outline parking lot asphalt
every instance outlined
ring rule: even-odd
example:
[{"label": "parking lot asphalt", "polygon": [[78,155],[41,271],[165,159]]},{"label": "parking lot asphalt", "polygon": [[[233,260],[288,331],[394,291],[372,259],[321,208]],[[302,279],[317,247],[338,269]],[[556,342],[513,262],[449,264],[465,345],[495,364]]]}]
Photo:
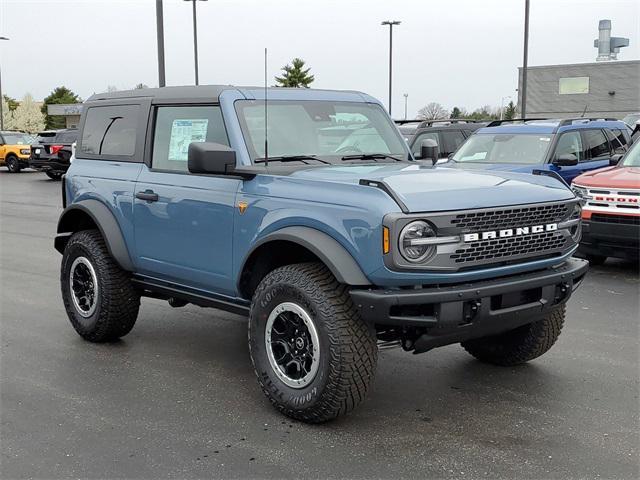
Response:
[{"label": "parking lot asphalt", "polygon": [[614,260],[592,270],[569,304],[567,321],[559,342],[545,356],[518,368],[499,368],[478,363],[457,345],[414,356],[397,349],[380,352],[376,382],[367,402],[350,415],[324,425],[310,426],[284,418],[272,408],[257,386],[248,353],[244,318],[195,306],[173,309],[163,301],[144,299],[136,328],[118,343],[97,345],[82,341],[69,324],[61,302],[59,284],[60,255],[52,248],[56,222],[61,209],[60,184],[35,171],[13,175],[0,168],[0,316],[1,320],[0,397],[1,478],[487,478],[639,478],[639,277],[637,265]]}]

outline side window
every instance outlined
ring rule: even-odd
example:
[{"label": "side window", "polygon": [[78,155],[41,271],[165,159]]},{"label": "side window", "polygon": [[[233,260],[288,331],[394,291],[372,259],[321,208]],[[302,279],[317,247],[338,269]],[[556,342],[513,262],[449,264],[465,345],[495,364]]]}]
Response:
[{"label": "side window", "polygon": [[139,105],[123,105],[119,106],[91,107],[88,109],[83,131],[80,152],[88,154],[110,156],[133,156],[135,152]]},{"label": "side window", "polygon": [[561,135],[556,146],[555,154],[555,158],[559,158],[561,155],[572,154],[578,158],[578,161],[583,161],[585,158],[581,135],[579,131],[571,131],[560,134]]},{"label": "side window", "polygon": [[465,138],[462,131],[456,130],[449,130],[441,132],[443,139],[444,146],[440,146],[441,156],[447,156],[456,151],[459,146],[465,141]]},{"label": "side window", "polygon": [[602,130],[583,130],[586,154],[588,159],[596,159],[610,155],[610,151],[608,142]]},{"label": "side window", "polygon": [[611,143],[615,155],[616,154],[624,154],[626,151],[627,139],[625,136],[623,131],[618,129],[613,129],[609,130],[606,130],[607,135]]},{"label": "side window", "polygon": [[219,106],[207,105],[209,106],[169,106],[157,108],[156,114],[152,161],[152,168],[156,169],[183,172],[188,172],[187,158],[189,144],[195,142],[214,142],[229,145],[227,136]]},{"label": "side window", "polygon": [[420,154],[421,145],[424,140],[429,139],[434,140],[439,145],[440,150],[444,147],[439,143],[441,143],[437,132],[426,132],[417,136],[412,148],[412,152],[414,156],[419,156]]}]

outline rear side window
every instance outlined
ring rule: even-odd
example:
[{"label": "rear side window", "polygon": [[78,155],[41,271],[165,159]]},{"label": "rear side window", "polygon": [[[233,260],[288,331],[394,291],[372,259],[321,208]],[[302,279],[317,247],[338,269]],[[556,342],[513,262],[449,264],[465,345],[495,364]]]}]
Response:
[{"label": "rear side window", "polygon": [[123,105],[118,106],[92,107],[88,109],[83,131],[80,152],[88,154],[110,156],[133,156],[135,152],[139,105]]},{"label": "rear side window", "polygon": [[220,107],[212,105],[200,106],[157,107],[152,158],[151,162],[154,169],[182,172],[188,172],[187,156],[189,144],[196,142],[212,142],[229,145]]},{"label": "rear side window", "polygon": [[56,140],[62,143],[66,144],[70,144],[76,141],[78,136],[77,132],[64,132],[58,135]]},{"label": "rear side window", "polygon": [[602,130],[586,130],[583,132],[586,151],[589,159],[596,159],[600,157],[605,157],[610,155],[609,144]]},{"label": "rear side window", "polygon": [[611,144],[615,154],[622,154],[626,152],[627,139],[622,130],[616,129],[607,130],[608,135],[610,138]]}]

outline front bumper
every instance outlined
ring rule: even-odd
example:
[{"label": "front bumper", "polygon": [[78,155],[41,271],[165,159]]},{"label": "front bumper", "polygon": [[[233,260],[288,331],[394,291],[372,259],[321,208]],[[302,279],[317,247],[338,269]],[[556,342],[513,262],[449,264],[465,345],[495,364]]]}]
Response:
[{"label": "front bumper", "polygon": [[626,224],[599,221],[583,220],[582,225],[582,237],[578,252],[582,254],[590,255],[597,255],[621,258],[639,259],[640,255],[640,225]]},{"label": "front bumper", "polygon": [[363,319],[377,325],[426,328],[426,332],[415,343],[415,354],[436,347],[500,333],[537,320],[547,312],[565,303],[583,279],[588,269],[588,261],[572,258],[555,268],[501,278],[447,286],[410,289],[366,290],[351,290],[351,296]]}]

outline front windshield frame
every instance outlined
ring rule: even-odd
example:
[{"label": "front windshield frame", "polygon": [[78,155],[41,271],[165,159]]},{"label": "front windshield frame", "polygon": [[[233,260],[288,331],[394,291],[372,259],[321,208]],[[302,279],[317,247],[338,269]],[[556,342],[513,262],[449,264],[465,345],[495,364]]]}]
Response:
[{"label": "front windshield frame", "polygon": [[[476,133],[470,136],[454,153],[451,157],[451,160],[457,163],[464,164],[471,163],[475,164],[536,165],[543,164],[548,156],[551,148],[555,141],[555,134],[539,133],[508,133]],[[536,137],[540,140],[537,142],[546,144],[546,148],[540,150],[537,157],[530,161],[516,161],[510,160],[506,161],[493,158],[488,155],[491,152],[487,151],[484,157],[465,159],[465,153],[476,143],[484,141],[490,138],[495,140],[496,137],[511,137],[526,138],[530,139]]]},{"label": "front windshield frame", "polygon": [[2,136],[6,145],[29,145],[33,142],[33,138],[29,135],[25,133],[3,133]]},{"label": "front windshield frame", "polygon": [[[376,149],[365,151],[353,150],[335,151],[320,151],[320,148],[305,149],[305,151],[298,151],[294,149],[285,153],[276,147],[272,149],[272,136],[269,137],[269,158],[300,156],[317,157],[320,161],[315,162],[309,159],[290,162],[294,166],[300,166],[295,164],[318,166],[329,164],[345,164],[351,162],[364,163],[368,161],[376,163],[403,161],[413,161],[408,145],[387,113],[379,104],[370,102],[318,100],[296,99],[298,100],[268,100],[269,128],[275,123],[272,113],[277,105],[305,105],[322,110],[325,103],[324,109],[340,107],[336,115],[356,116],[358,111],[365,109],[372,109],[374,122],[371,117],[367,117],[368,122],[361,127],[349,129],[360,122],[354,121],[344,121],[343,125],[333,123],[334,119],[323,128],[327,129],[341,127],[350,132],[342,138],[336,149],[338,150],[347,138],[352,138],[354,133],[362,130],[363,136],[369,135],[364,129],[375,129],[375,135],[371,135],[370,139],[384,145],[384,149]],[[257,107],[259,112],[264,112],[264,100],[246,100],[242,99],[233,103],[250,160],[255,165],[257,160],[264,160],[263,150],[255,146],[261,146],[264,141],[264,134],[254,138],[248,124],[244,109],[248,107]],[[342,159],[345,157],[362,155],[364,159]],[[345,112],[350,106],[354,107],[351,113]],[[297,124],[295,128],[299,134],[301,125]],[[380,128],[385,130],[380,134]],[[376,158],[366,158],[374,155]],[[389,158],[380,158],[384,156]]]},{"label": "front windshield frame", "polygon": [[640,142],[637,142],[632,145],[631,149],[627,152],[625,156],[622,160],[619,165],[621,167],[640,167]]}]

